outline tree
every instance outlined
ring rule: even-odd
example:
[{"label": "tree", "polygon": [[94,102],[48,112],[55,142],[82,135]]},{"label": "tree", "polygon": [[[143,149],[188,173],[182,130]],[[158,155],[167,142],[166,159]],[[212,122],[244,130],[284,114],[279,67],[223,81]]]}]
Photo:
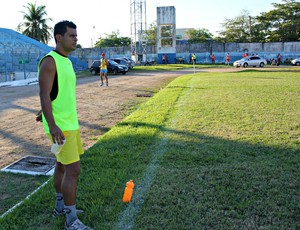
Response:
[{"label": "tree", "polygon": [[147,46],[148,45],[156,45],[157,43],[157,22],[155,21],[151,23],[148,30],[145,31],[146,35]]},{"label": "tree", "polygon": [[255,23],[254,18],[252,18],[247,10],[243,10],[237,17],[230,19],[225,18],[225,22],[221,23],[222,27],[225,29],[219,32],[220,36],[221,37],[227,42],[247,42],[251,41],[252,35],[252,24],[254,24]]},{"label": "tree", "polygon": [[[189,38],[189,42],[192,43],[206,42],[208,40],[213,38],[213,35],[206,29],[197,29],[199,30],[194,29],[190,29],[186,32]],[[156,21],[150,24],[150,28],[146,31],[146,36],[147,44],[150,45],[156,45],[157,43],[157,25]],[[172,28],[171,26],[162,26],[161,29],[161,35],[167,38],[169,37],[171,38],[173,33]],[[170,40],[171,39],[166,39],[162,41],[162,45],[171,45]]]},{"label": "tree", "polygon": [[47,24],[48,21],[52,21],[52,19],[50,18],[46,18],[47,14],[45,5],[39,6],[37,6],[36,3],[28,3],[27,5],[22,7],[26,8],[27,12],[23,11],[20,12],[24,14],[23,16],[24,22],[20,23],[18,26],[17,30],[23,34],[45,44],[49,43],[48,42],[52,37],[53,28],[49,27]]},{"label": "tree", "polygon": [[283,42],[300,40],[300,2],[296,2],[295,0],[283,0],[284,4],[273,3],[272,5],[276,8],[266,13],[261,13],[257,18],[258,22],[262,25],[261,28],[264,29],[265,37],[265,41],[279,41]]},{"label": "tree", "polygon": [[[160,34],[162,38],[161,43],[162,46],[172,46],[173,27],[169,25],[162,25],[161,28],[161,34]],[[156,45],[157,43],[157,22],[155,21],[150,24],[150,28],[144,33],[146,33],[146,37],[147,45]]]},{"label": "tree", "polygon": [[199,43],[206,42],[211,39],[213,38],[213,36],[207,29],[203,28],[201,29],[197,29],[199,30],[193,29],[188,29],[186,33],[189,38],[188,42],[191,43]]},{"label": "tree", "polygon": [[115,47],[130,46],[131,42],[131,39],[128,37],[121,37],[120,34],[119,30],[115,31],[114,31],[110,34],[104,34],[108,37],[104,38],[101,38],[101,36],[97,42],[96,41],[95,47]]},{"label": "tree", "polygon": [[221,25],[225,28],[221,32],[220,30],[218,40],[222,40],[226,42],[271,42],[277,41],[279,42],[300,40],[300,3],[295,0],[282,0],[284,4],[273,3],[274,9],[268,12],[261,13],[259,16],[250,16],[249,12],[245,10],[242,11],[240,15],[232,19],[225,19],[225,22]]}]

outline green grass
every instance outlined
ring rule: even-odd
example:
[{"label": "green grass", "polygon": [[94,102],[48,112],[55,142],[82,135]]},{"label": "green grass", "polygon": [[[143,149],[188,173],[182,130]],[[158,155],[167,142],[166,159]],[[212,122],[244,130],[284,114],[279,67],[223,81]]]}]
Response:
[{"label": "green grass", "polygon": [[[78,206],[87,211],[79,217],[86,223],[95,229],[295,229],[300,228],[300,183],[299,179],[300,155],[300,128],[299,124],[300,98],[300,75],[297,71],[251,71],[232,73],[203,73],[187,75],[177,78],[99,139],[96,145],[86,151],[82,161],[82,169],[78,190]],[[46,186],[10,214],[0,220],[0,225],[5,229],[61,229],[64,219],[51,219],[51,213],[54,203],[54,192],[52,180]],[[133,201],[129,204],[122,203],[122,196],[125,184],[129,179],[133,179],[136,185],[133,196]]]},{"label": "green grass", "polygon": [[16,174],[10,173],[0,172],[0,185],[1,183],[0,190],[1,197],[0,202],[0,215],[1,215],[16,204],[21,200],[22,200],[30,193],[36,188],[43,184],[45,181],[49,179],[49,177],[47,176],[33,176],[21,174]]}]

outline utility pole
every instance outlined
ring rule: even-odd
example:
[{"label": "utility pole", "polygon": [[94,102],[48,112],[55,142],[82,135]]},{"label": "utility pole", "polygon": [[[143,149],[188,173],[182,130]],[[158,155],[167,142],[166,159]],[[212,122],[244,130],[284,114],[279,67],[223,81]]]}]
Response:
[{"label": "utility pole", "polygon": [[249,17],[249,30],[250,38],[249,39],[251,43],[252,40],[252,23],[251,19],[252,19],[250,15]]},{"label": "utility pole", "polygon": [[131,25],[131,55],[135,62],[144,61],[142,60],[146,58],[146,46],[145,33],[147,29],[146,18],[146,0],[131,0],[130,3],[130,9],[131,19],[130,17]]}]

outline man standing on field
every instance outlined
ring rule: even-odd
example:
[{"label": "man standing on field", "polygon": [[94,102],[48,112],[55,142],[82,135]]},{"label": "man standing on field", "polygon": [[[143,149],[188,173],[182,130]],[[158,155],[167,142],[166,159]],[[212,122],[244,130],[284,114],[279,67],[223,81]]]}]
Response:
[{"label": "man standing on field", "polygon": [[100,86],[103,86],[103,75],[105,78],[106,82],[106,86],[108,86],[108,81],[107,72],[108,72],[107,68],[108,64],[108,60],[105,57],[105,55],[106,54],[102,53],[102,57],[100,61],[100,82],[101,80]]},{"label": "man standing on field", "polygon": [[78,119],[76,101],[76,77],[72,63],[68,57],[69,53],[76,49],[77,41],[77,35],[76,26],[73,22],[67,21],[61,21],[54,26],[54,36],[56,44],[55,49],[42,58],[39,64],[38,69],[41,107],[43,112],[42,119],[44,129],[49,138],[52,143],[56,143],[63,146],[61,151],[56,156],[56,165],[54,175],[54,185],[56,192],[56,204],[53,213],[54,217],[66,214],[65,230],[76,229],[90,229],[81,222],[77,217],[76,202],[76,192],[79,174],[80,174],[80,156],[83,152]]}]

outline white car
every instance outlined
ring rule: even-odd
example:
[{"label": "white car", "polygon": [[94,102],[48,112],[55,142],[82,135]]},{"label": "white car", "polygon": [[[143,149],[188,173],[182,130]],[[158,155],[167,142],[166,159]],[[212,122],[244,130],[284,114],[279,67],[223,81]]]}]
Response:
[{"label": "white car", "polygon": [[291,62],[293,65],[300,66],[300,58],[296,58],[296,59],[291,60]]},{"label": "white car", "polygon": [[233,63],[233,66],[238,67],[244,66],[243,67],[245,68],[249,66],[256,67],[256,66],[263,67],[267,64],[267,60],[258,56],[249,56],[251,57],[247,57],[240,59],[242,60],[238,60]]}]

